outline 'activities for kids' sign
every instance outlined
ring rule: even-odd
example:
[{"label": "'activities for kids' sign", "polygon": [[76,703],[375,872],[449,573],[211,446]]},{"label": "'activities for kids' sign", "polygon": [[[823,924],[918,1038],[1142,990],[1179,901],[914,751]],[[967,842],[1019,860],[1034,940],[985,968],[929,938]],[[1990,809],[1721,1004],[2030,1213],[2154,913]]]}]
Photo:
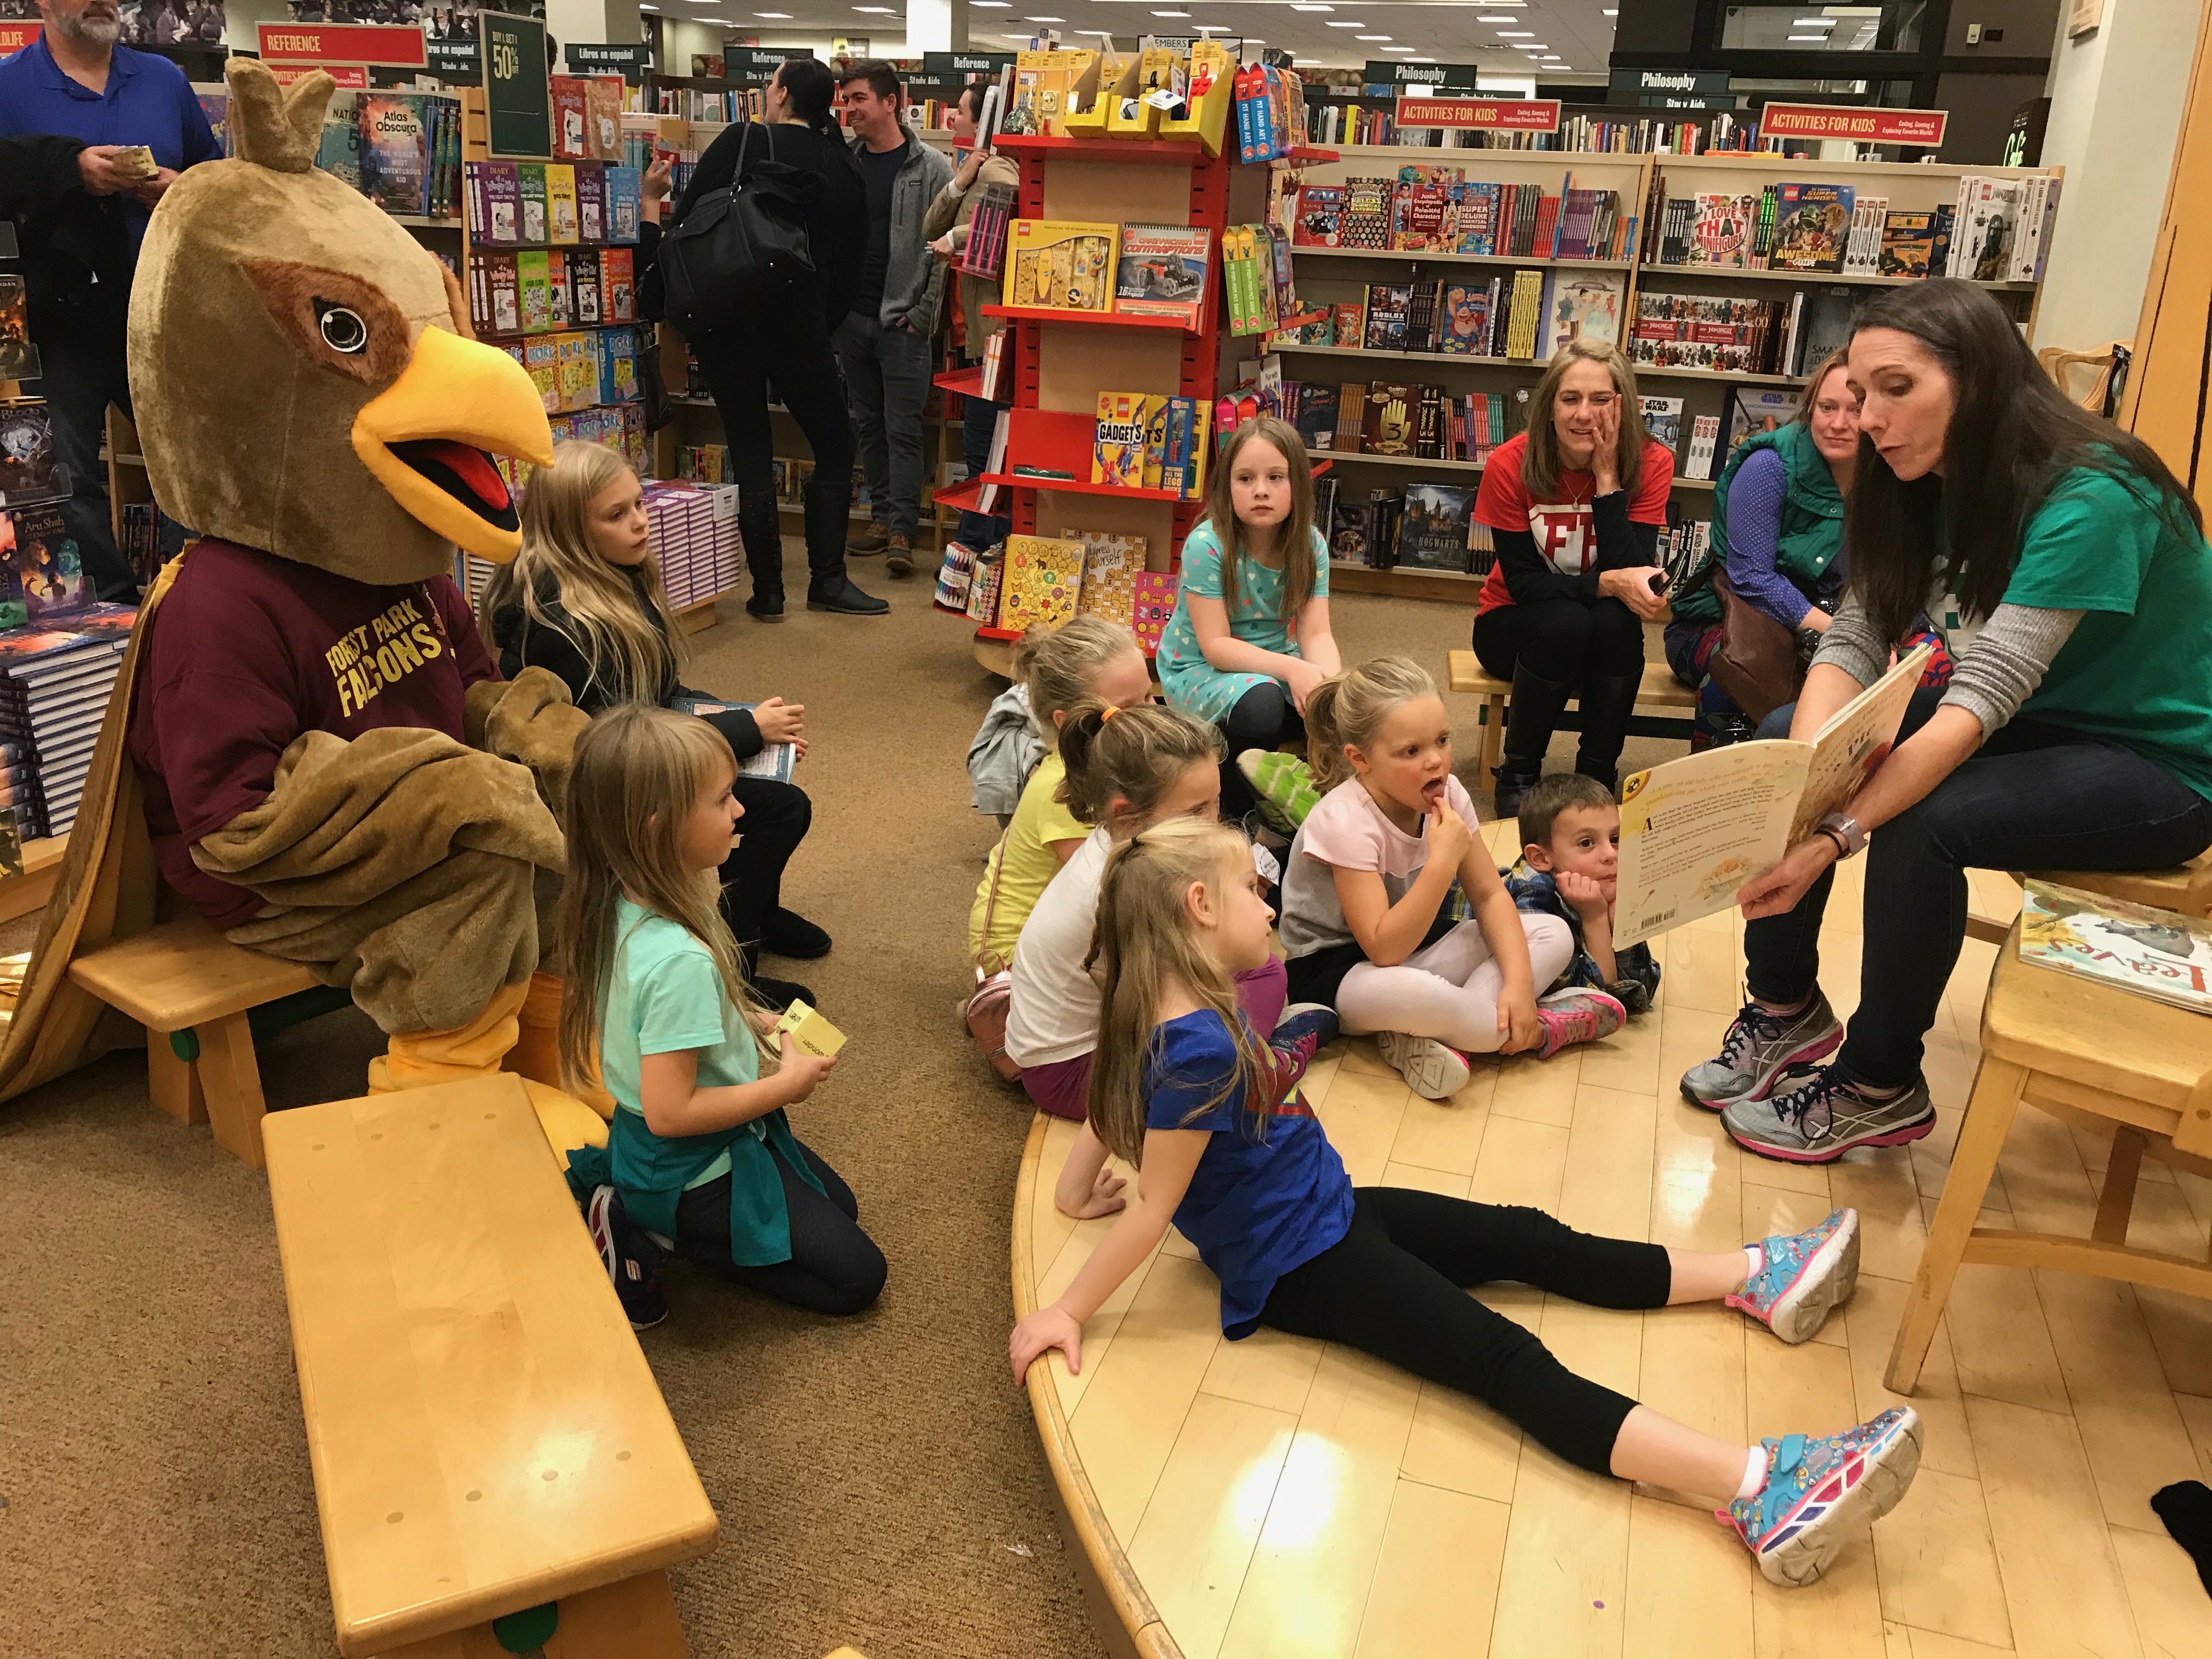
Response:
[{"label": "'activities for kids' sign", "polygon": [[1556,100],[1516,100],[1401,97],[1396,100],[1395,120],[1397,126],[1551,133],[1559,131],[1561,102]]},{"label": "'activities for kids' sign", "polygon": [[1948,111],[1897,107],[1842,106],[1769,102],[1759,114],[1759,136],[1763,138],[1832,139],[1928,148],[1942,146],[1948,122]]}]

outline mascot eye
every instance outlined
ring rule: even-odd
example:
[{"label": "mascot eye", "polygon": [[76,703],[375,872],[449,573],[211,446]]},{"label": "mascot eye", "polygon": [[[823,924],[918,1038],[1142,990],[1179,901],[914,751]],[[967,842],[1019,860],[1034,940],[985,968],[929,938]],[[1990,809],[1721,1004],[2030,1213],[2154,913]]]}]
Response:
[{"label": "mascot eye", "polygon": [[344,306],[318,299],[313,303],[322,339],[331,349],[343,355],[354,356],[365,351],[368,343],[368,327],[358,313]]}]

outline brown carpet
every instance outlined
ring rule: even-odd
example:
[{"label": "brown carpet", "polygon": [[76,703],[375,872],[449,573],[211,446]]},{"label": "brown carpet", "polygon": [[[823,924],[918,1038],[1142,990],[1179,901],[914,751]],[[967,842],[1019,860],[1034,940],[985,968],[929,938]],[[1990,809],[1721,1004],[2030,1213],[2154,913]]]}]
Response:
[{"label": "brown carpet", "polygon": [[[1102,1652],[1059,1534],[1025,1398],[1007,1376],[1008,1214],[1029,1110],[990,1080],[955,1021],[965,914],[995,827],[969,808],[962,757],[997,682],[973,663],[967,629],[928,608],[926,580],[891,584],[864,562],[861,578],[894,599],[892,617],[874,621],[795,613],[783,627],[761,627],[726,600],[723,625],[697,637],[694,683],[731,696],[784,695],[806,703],[813,750],[800,769],[816,822],[788,876],[786,899],[836,937],[826,960],[769,967],[811,983],[852,1042],[832,1082],[793,1115],[796,1128],[848,1176],[892,1269],[880,1306],[850,1322],[805,1316],[677,1267],[669,1274],[672,1318],[641,1339],[723,1524],[719,1551],[674,1575],[691,1650],[702,1659],[814,1659],[846,1642],[879,1659],[913,1656],[1092,1656]],[[264,1182],[146,1101],[143,1057],[119,1054],[0,1109],[0,1163],[7,1201],[0,1299],[0,1655],[9,1659],[329,1656],[336,1650]],[[350,1011],[299,1027],[262,1046],[271,1107],[352,1096],[381,1040]],[[1471,610],[1438,604],[1346,599],[1335,606],[1346,658],[1404,649],[1441,672],[1444,649],[1464,643]],[[28,922],[0,930],[0,951],[27,947]],[[1459,701],[1461,753],[1472,756],[1477,732]],[[1638,764],[1678,750],[1632,743]]]}]

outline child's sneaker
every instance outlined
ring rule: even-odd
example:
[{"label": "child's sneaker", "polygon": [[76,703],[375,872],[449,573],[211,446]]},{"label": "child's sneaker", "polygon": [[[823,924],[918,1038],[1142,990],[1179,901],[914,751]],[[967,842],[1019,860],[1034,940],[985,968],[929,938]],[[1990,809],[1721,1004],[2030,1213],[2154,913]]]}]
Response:
[{"label": "child's sneaker", "polygon": [[1472,1073],[1465,1056],[1437,1040],[1387,1031],[1375,1034],[1377,1048],[1384,1062],[1399,1071],[1414,1093],[1431,1101],[1446,1099],[1468,1085]]},{"label": "child's sneaker", "polygon": [[1254,749],[1241,752],[1237,758],[1237,767],[1260,801],[1260,811],[1269,825],[1285,836],[1294,836],[1320,797],[1306,760],[1294,754]]},{"label": "child's sneaker", "polygon": [[1841,1043],[1844,1030],[1823,994],[1815,988],[1805,1007],[1790,1016],[1771,1014],[1755,1000],[1747,1001],[1726,1032],[1717,1057],[1692,1066],[1680,1078],[1680,1091],[1689,1103],[1718,1112],[1737,1101],[1762,1099],[1787,1068],[1825,1057]]},{"label": "child's sneaker", "polygon": [[1771,1237],[1761,1241],[1762,1267],[1740,1291],[1728,1295],[1725,1304],[1744,1311],[1765,1323],[1784,1341],[1795,1345],[1808,1340],[1818,1332],[1832,1310],[1850,1298],[1855,1289],[1860,1249],[1858,1218],[1854,1208],[1836,1209],[1818,1226],[1796,1235]]},{"label": "child's sneaker", "polygon": [[648,1257],[639,1243],[641,1237],[650,1237],[629,1224],[620,1197],[611,1185],[595,1188],[586,1209],[587,1227],[634,1331],[654,1328],[667,1317],[668,1307]]},{"label": "child's sneaker", "polygon": [[1298,1003],[1287,1006],[1267,1040],[1270,1046],[1290,1059],[1301,1076],[1316,1052],[1334,1040],[1341,1030],[1339,1016],[1333,1007],[1321,1003]]},{"label": "child's sneaker", "polygon": [[1535,1053],[1537,1058],[1548,1058],[1565,1047],[1578,1042],[1599,1040],[1617,1031],[1626,1020],[1626,1010],[1618,999],[1607,993],[1580,988],[1571,988],[1550,993],[1538,1000],[1537,1013],[1545,1032],[1543,1042]]},{"label": "child's sneaker", "polygon": [[1736,1500],[1715,1516],[1739,1533],[1766,1579],[1783,1586],[1802,1587],[1816,1580],[1850,1537],[1896,1506],[1917,1472],[1923,1433],[1917,1414],[1909,1408],[1894,1408],[1840,1434],[1826,1437],[1791,1436],[1761,1442],[1769,1450],[1769,1470],[1765,1484],[1751,1498]]}]

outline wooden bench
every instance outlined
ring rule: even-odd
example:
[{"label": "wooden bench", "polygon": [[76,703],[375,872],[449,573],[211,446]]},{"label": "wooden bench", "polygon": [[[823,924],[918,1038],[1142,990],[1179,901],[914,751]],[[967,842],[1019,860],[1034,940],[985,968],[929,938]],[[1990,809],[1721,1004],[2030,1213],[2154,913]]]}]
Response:
[{"label": "wooden bench", "polygon": [[[1480,718],[1483,729],[1480,761],[1482,778],[1490,777],[1502,759],[1505,719],[1511,690],[1510,683],[1487,674],[1472,648],[1449,652],[1449,683],[1450,690],[1475,695],[1482,699]],[[1681,685],[1664,663],[1646,663],[1636,707],[1687,710],[1696,708],[1697,693]],[[1631,723],[1631,731],[1641,735],[1687,738],[1692,724],[1686,716],[1639,716]],[[1571,707],[1559,720],[1559,730],[1580,730],[1579,710]]]},{"label": "wooden bench", "polygon": [[269,1178],[339,1651],[349,1659],[489,1659],[543,1649],[550,1659],[682,1659],[687,1651],[665,1569],[712,1550],[718,1523],[519,1078],[507,1074],[287,1110],[264,1121]]},{"label": "wooden bench", "polygon": [[231,945],[196,915],[189,915],[76,957],[69,970],[71,981],[145,1028],[150,1093],[155,1103],[185,1124],[210,1121],[216,1142],[253,1168],[262,1163],[261,1121],[265,1109],[253,1038],[351,1003],[347,990],[325,986],[310,969]]}]

